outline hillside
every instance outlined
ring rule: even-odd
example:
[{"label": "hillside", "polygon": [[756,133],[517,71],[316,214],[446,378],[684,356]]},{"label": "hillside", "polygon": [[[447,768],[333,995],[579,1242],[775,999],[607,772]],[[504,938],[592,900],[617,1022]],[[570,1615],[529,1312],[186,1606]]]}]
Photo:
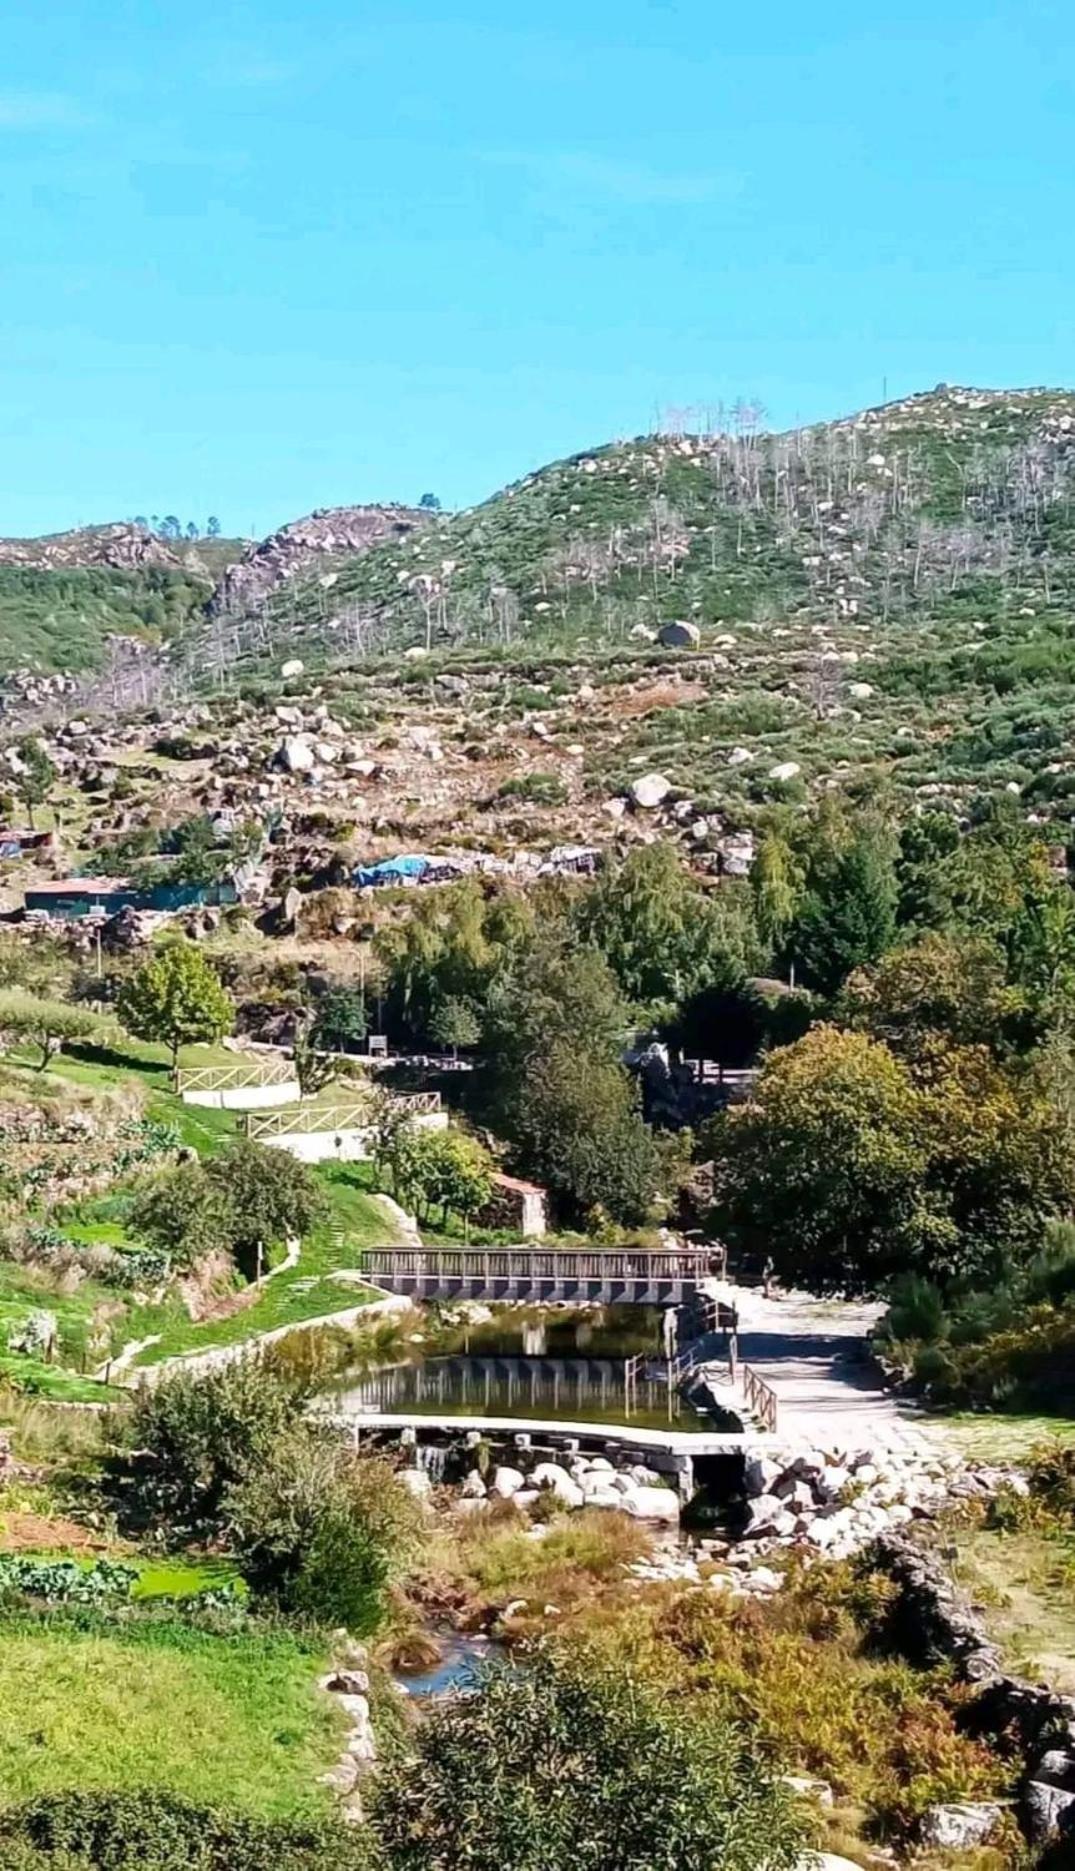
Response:
[{"label": "hillside", "polygon": [[102,669],[110,658],[109,638],[151,646],[174,641],[202,613],[217,578],[240,551],[242,542],[213,538],[169,542],[133,522],[81,528],[33,539],[0,539],[0,670],[80,673]]},{"label": "hillside", "polygon": [[[1075,763],[1069,708],[1075,591],[1075,394],[1057,391],[941,390],[781,437],[754,433],[744,410],[726,434],[668,435],[620,443],[547,467],[467,513],[432,516],[403,508],[344,508],[314,514],[248,549],[211,591],[187,549],[152,544],[177,565],[0,567],[0,641],[42,642],[44,665],[94,672],[63,695],[64,712],[109,717],[109,733],[79,751],[107,759],[116,715],[155,703],[157,719],[124,730],[127,746],[151,747],[163,721],[203,757],[172,772],[175,791],[193,804],[317,801],[328,837],[348,831],[365,851],[464,843],[498,851],[659,828],[675,831],[702,859],[770,803],[802,801],[835,785],[859,797],[883,789],[967,811],[981,790],[1007,788],[1065,837]],[[318,730],[320,710],[348,744],[291,774],[276,756],[287,730]],[[666,783],[660,806],[634,810],[633,783],[652,772]],[[9,684],[6,712],[14,728],[27,694]],[[29,581],[3,604],[3,578]]]}]

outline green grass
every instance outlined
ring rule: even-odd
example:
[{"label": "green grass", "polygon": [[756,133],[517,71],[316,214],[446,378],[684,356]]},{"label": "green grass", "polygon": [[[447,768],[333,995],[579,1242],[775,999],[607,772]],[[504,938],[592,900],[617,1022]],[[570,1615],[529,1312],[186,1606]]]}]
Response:
[{"label": "green grass", "polygon": [[1017,1461],[1029,1454],[1035,1446],[1055,1440],[1070,1444],[1075,1443],[1075,1419],[1061,1416],[1053,1417],[991,1413],[959,1413],[932,1416],[924,1420],[937,1428],[944,1440],[955,1443],[968,1458],[986,1461]]},{"label": "green grass", "polygon": [[1024,1530],[1010,1533],[977,1528],[956,1530],[952,1537],[956,1554],[955,1577],[982,1608],[989,1633],[1000,1646],[1008,1667],[1037,1681],[1044,1680],[1065,1695],[1075,1691],[1075,1539],[1046,1531]]},{"label": "green grass", "polygon": [[232,1637],[210,1635],[175,1624],[133,1625],[113,1632],[81,1631],[68,1621],[47,1625],[12,1620],[0,1628],[0,1804],[70,1787],[160,1787],[205,1804],[232,1804],[271,1817],[328,1810],[328,1795],[314,1784],[339,1751],[342,1724],[315,1686],[326,1659],[317,1646],[290,1634],[249,1632]]},{"label": "green grass", "polygon": [[362,1248],[390,1243],[397,1235],[389,1216],[363,1187],[356,1169],[331,1163],[317,1171],[331,1203],[330,1218],[305,1241],[298,1266],[271,1279],[251,1305],[227,1318],[198,1325],[183,1317],[165,1327],[159,1343],[149,1347],[136,1359],[136,1366],[160,1363],[164,1358],[217,1346],[237,1344],[259,1333],[309,1321],[379,1299],[382,1293],[361,1284],[334,1279],[333,1274],[359,1267]]}]

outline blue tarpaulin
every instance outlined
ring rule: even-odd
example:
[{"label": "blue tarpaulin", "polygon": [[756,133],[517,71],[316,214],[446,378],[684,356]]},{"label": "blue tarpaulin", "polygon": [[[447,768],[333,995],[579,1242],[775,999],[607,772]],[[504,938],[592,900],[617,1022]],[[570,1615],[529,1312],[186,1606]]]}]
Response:
[{"label": "blue tarpaulin", "polygon": [[412,854],[393,857],[368,866],[358,866],[353,875],[353,884],[358,888],[415,881],[423,877],[435,860],[425,855]]}]

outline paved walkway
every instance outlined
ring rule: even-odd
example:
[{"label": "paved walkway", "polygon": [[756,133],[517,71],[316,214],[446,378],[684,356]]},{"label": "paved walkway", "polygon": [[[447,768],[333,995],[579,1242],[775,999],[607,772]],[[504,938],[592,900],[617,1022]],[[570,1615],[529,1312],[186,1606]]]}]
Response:
[{"label": "paved walkway", "polygon": [[767,1299],[756,1289],[733,1288],[739,1311],[739,1355],[776,1393],[778,1400],[778,1434],[781,1440],[808,1441],[824,1447],[865,1448],[936,1452],[943,1443],[934,1426],[926,1426],[881,1386],[879,1375],[868,1354],[866,1336],[882,1309],[877,1305],[821,1299],[795,1292]]}]

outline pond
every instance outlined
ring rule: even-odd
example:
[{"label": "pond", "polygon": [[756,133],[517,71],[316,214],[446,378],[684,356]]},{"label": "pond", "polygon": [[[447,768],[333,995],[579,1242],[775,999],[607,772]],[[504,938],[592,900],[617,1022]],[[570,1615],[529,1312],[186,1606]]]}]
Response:
[{"label": "pond", "polygon": [[[670,1388],[658,1353],[659,1315],[655,1308],[619,1306],[585,1309],[505,1308],[470,1328],[447,1336],[463,1340],[449,1349],[444,1333],[433,1330],[408,1346],[406,1360],[345,1378],[338,1391],[338,1407],[348,1415],[390,1413],[588,1422],[701,1431],[714,1428],[716,1417],[694,1407],[674,1383]],[[629,1373],[628,1360],[641,1353],[648,1360],[641,1368]]]}]

